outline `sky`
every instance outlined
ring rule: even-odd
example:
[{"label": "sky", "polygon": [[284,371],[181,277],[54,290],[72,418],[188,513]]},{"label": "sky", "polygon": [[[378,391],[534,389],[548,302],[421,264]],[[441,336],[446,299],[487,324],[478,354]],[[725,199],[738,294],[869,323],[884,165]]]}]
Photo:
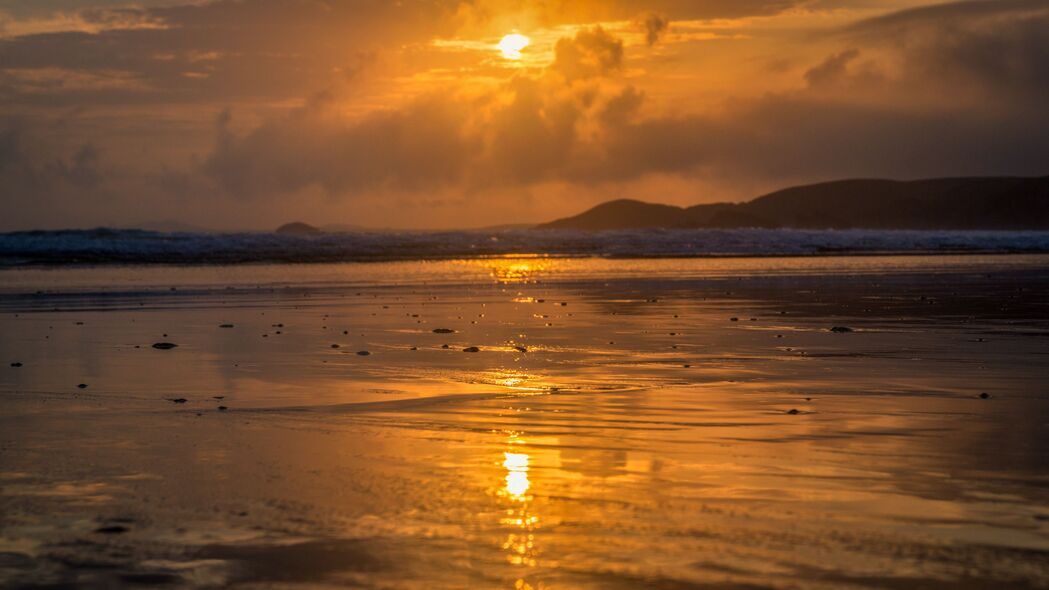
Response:
[{"label": "sky", "polygon": [[629,198],[680,205],[746,200],[786,186],[837,179],[1049,174],[1049,0],[995,0],[936,3],[913,0],[355,0],[0,0],[0,229],[123,227],[163,221],[224,230],[269,229],[286,222],[385,228],[459,228],[540,222],[570,215],[609,199]]}]

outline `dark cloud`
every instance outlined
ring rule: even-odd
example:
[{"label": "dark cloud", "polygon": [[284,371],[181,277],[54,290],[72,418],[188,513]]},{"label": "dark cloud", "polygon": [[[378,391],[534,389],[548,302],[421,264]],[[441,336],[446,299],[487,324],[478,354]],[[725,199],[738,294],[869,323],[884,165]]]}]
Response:
[{"label": "dark cloud", "polygon": [[652,11],[649,11],[642,14],[637,20],[645,35],[647,45],[653,46],[668,29],[670,21],[666,16]]},{"label": "dark cloud", "polygon": [[946,90],[948,96],[978,94],[986,100],[1008,104],[1009,99],[1046,104],[1049,100],[1049,10],[1049,4],[1043,0],[1000,0],[990,1],[950,3],[905,11],[861,22],[843,32],[856,41],[878,46],[891,39],[890,48],[902,54],[902,75],[909,83],[921,86],[936,85]]}]

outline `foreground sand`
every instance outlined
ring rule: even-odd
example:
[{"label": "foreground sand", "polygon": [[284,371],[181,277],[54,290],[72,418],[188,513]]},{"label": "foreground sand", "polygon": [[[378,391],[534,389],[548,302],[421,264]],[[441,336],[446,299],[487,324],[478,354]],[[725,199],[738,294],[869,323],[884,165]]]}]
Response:
[{"label": "foreground sand", "polygon": [[[1049,583],[1049,258],[984,257],[950,261],[907,257],[898,259],[719,261],[557,261],[529,259],[458,263],[228,269],[109,269],[8,273],[0,311],[0,585],[351,586],[382,588],[1038,588]],[[151,348],[160,341],[178,344],[171,351]]]}]

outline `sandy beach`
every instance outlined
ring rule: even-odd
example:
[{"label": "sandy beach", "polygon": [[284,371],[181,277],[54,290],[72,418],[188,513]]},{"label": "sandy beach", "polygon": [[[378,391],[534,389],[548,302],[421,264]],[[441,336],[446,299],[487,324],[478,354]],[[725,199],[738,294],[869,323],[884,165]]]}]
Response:
[{"label": "sandy beach", "polygon": [[228,267],[124,267],[2,270],[0,305],[0,585],[11,588],[146,586],[190,587],[539,588],[777,589],[1046,588],[1049,573],[1049,255],[614,260],[513,257],[461,261]]}]

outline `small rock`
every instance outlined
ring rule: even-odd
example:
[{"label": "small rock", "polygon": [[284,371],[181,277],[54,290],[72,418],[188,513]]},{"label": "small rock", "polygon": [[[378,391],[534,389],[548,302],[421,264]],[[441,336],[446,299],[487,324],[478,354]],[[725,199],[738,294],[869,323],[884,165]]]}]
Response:
[{"label": "small rock", "polygon": [[221,411],[225,411],[228,410],[228,407],[223,405],[219,405],[217,409]]},{"label": "small rock", "polygon": [[446,328],[437,328],[431,331],[434,333],[439,334],[448,334],[455,333],[455,330]]},{"label": "small rock", "polygon": [[331,344],[331,348],[333,349],[337,349],[341,347],[340,346],[339,344]]},{"label": "small rock", "polygon": [[97,528],[94,532],[101,534],[120,534],[128,532],[130,529],[127,527],[120,525],[111,525]]},{"label": "small rock", "polygon": [[739,320],[739,318],[737,317],[732,317],[731,316],[730,321],[734,322],[738,322]]},{"label": "small rock", "polygon": [[234,328],[234,324],[222,324],[218,327],[223,328]]},{"label": "small rock", "polygon": [[356,353],[359,356],[369,356],[371,353],[369,351],[365,350],[361,350]]},{"label": "small rock", "polygon": [[830,327],[830,331],[836,333],[848,333],[854,331],[851,328],[843,326],[835,326],[831,328]]},{"label": "small rock", "polygon": [[417,351],[419,349],[415,346],[411,346],[409,350],[413,351]]},{"label": "small rock", "polygon": [[513,348],[518,351],[522,353],[527,353],[528,351],[526,347],[522,346],[514,346]]},{"label": "small rock", "polygon": [[796,415],[800,414],[800,411],[796,409],[792,409],[788,411],[787,414],[792,415]]},{"label": "small rock", "polygon": [[13,362],[9,364],[11,365],[10,366],[14,368],[22,367],[23,365],[23,363],[19,362]]},{"label": "small rock", "polygon": [[450,347],[448,344],[444,344],[440,347],[443,349],[449,349]]},{"label": "small rock", "polygon": [[986,392],[981,392],[978,397],[981,399],[990,399],[991,395],[990,394]]},{"label": "small rock", "polygon": [[218,400],[223,400],[225,396],[213,396],[213,399]]},{"label": "small rock", "polygon": [[465,348],[464,347],[463,352],[472,353],[476,353],[481,352],[479,348],[474,346],[470,346],[470,347]]},{"label": "small rock", "polygon": [[85,389],[89,386],[85,383],[81,383],[76,386],[80,389]]},{"label": "small rock", "polygon": [[179,345],[169,342],[157,342],[152,345],[153,348],[161,350],[168,350],[176,348]]},{"label": "small rock", "polygon": [[185,404],[188,400],[185,398],[169,398],[168,401],[169,401],[176,404]]}]

